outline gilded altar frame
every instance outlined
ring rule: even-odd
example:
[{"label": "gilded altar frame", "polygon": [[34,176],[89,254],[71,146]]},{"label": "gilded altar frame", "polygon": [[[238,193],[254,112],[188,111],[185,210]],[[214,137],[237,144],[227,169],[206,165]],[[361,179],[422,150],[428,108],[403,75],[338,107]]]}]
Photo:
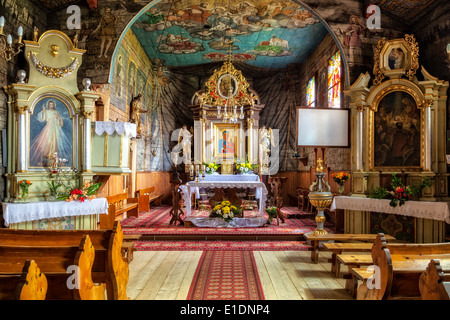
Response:
[{"label": "gilded altar frame", "polygon": [[[368,72],[360,75],[345,93],[350,98],[351,116],[351,146],[352,194],[358,196],[367,196],[371,190],[380,185],[382,175],[404,172],[407,177],[405,184],[409,185],[420,182],[423,177],[433,178],[433,186],[424,189],[421,200],[434,201],[444,200],[448,202],[448,179],[446,155],[447,133],[447,90],[449,86],[448,81],[441,80],[433,76],[423,67],[419,67],[419,51],[418,46],[413,35],[405,35],[404,39],[380,40],[375,53],[373,75]],[[385,98],[396,93],[401,97],[407,96],[414,104],[420,114],[415,123],[420,124],[420,130],[415,137],[420,137],[420,146],[415,149],[419,154],[419,160],[415,159],[414,165],[394,165],[397,161],[376,162],[375,143],[376,136],[375,131],[376,117],[384,118],[384,114],[378,114],[380,104],[389,105],[398,100]],[[404,61],[396,66],[388,65],[391,52],[401,49]],[[423,80],[419,80],[416,74],[419,68]],[[406,107],[395,104],[401,110]]]}]

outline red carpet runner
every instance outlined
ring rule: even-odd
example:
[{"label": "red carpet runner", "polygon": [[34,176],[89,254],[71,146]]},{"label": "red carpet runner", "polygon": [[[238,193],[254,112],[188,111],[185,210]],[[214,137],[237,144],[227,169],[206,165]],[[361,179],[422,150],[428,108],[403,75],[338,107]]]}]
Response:
[{"label": "red carpet runner", "polygon": [[202,255],[192,282],[188,295],[187,300],[264,300],[264,296],[258,274],[253,252],[249,251],[205,251]]}]

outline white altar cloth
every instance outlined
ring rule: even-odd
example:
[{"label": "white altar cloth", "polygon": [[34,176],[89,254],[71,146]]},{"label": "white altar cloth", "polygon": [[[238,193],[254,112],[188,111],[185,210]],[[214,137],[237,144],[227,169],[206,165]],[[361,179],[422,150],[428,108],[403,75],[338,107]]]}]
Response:
[{"label": "white altar cloth", "polygon": [[136,124],[127,122],[102,121],[96,121],[95,124],[95,130],[94,128],[95,133],[99,136],[106,132],[108,135],[112,135],[115,132],[120,135],[124,134],[128,136],[135,137],[136,137],[137,132],[137,128]]},{"label": "white altar cloth", "polygon": [[[205,179],[201,180],[203,182],[229,182],[227,181],[235,182],[254,181],[259,182],[260,180],[259,176],[255,174],[251,173],[247,174],[229,175],[222,175],[216,172],[211,174],[206,174]],[[200,188],[195,188],[194,192],[196,193],[196,198],[200,200]],[[260,189],[256,189],[256,196],[255,194],[256,199],[260,199],[261,195],[261,191]]]},{"label": "white altar cloth", "polygon": [[259,181],[208,181],[204,180],[199,182],[191,181],[179,187],[183,193],[183,199],[186,206],[186,218],[190,217],[191,213],[191,197],[192,193],[196,193],[199,188],[257,188],[258,191],[256,196],[259,200],[259,209],[261,218],[265,217],[264,216],[265,203],[267,199],[268,191],[264,183]]},{"label": "white altar cloth", "polygon": [[98,198],[91,200],[86,200],[85,202],[75,201],[68,202],[64,201],[45,201],[22,203],[2,203],[3,211],[3,216],[6,227],[10,224],[45,219],[58,218],[62,217],[99,214],[108,214],[108,203],[106,198]]},{"label": "white altar cloth", "polygon": [[389,205],[390,200],[386,199],[377,199],[343,196],[336,196],[333,200],[330,210],[333,211],[337,209],[388,213],[435,220],[445,221],[446,223],[450,223],[450,217],[449,202],[410,201],[406,201],[402,206],[393,207]]}]

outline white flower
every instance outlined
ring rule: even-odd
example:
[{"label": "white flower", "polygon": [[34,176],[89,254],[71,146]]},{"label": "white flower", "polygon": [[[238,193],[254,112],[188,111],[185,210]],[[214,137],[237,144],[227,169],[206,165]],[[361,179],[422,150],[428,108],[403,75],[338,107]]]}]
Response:
[{"label": "white flower", "polygon": [[244,171],[247,172],[248,172],[249,169],[248,168],[244,168]]},{"label": "white flower", "polygon": [[228,218],[228,214],[224,214],[223,216],[225,219]]},{"label": "white flower", "polygon": [[217,214],[220,215],[221,215],[221,210],[219,210],[221,209],[217,210]]}]

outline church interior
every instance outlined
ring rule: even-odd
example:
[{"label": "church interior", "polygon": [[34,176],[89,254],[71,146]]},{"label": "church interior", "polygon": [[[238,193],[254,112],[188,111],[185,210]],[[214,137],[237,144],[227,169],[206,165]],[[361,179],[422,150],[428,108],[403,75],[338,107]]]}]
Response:
[{"label": "church interior", "polygon": [[[244,0],[0,0],[0,201],[0,300],[262,300],[450,300],[450,277],[449,145],[450,2],[443,0],[340,0]],[[176,312],[194,314],[200,310],[183,309]]]}]

